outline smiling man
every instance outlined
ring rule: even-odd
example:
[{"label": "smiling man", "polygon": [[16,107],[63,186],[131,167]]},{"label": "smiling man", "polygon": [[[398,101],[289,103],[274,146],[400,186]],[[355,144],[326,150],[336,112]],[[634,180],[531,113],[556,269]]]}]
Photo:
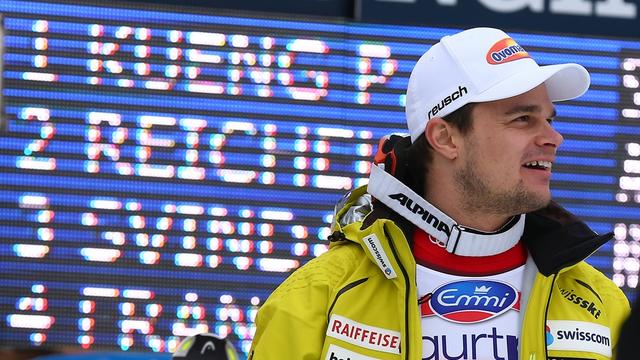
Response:
[{"label": "smiling man", "polygon": [[577,98],[589,87],[589,73],[579,64],[538,65],[521,46],[501,30],[480,27],[442,38],[419,59],[410,76],[406,99],[406,113],[409,136],[390,135],[380,142],[367,187],[354,190],[336,207],[330,250],[293,273],[270,297],[258,312],[256,333],[250,355],[252,359],[434,359],[613,359],[620,325],[630,310],[624,294],[607,278],[583,260],[611,238],[611,234],[599,235],[551,200],[550,179],[557,151],[564,138],[551,126],[556,112],[553,102]]}]

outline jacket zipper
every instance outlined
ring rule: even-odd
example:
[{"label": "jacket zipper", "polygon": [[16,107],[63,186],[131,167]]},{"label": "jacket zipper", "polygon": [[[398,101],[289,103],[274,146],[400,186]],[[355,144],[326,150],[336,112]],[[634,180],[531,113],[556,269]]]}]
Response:
[{"label": "jacket zipper", "polygon": [[388,242],[396,262],[400,268],[404,278],[405,284],[405,297],[404,317],[406,339],[406,350],[405,359],[409,359],[410,338],[409,333],[409,317],[408,313],[409,305],[409,291],[410,287],[408,274],[404,266],[400,260],[391,237],[388,232],[386,226],[383,225],[383,230],[385,235],[389,240]]},{"label": "jacket zipper", "polygon": [[548,315],[551,297],[553,292],[553,287],[555,283],[558,273],[555,273],[552,280],[547,301],[545,308],[545,313],[543,327],[542,326],[543,333],[543,337],[542,337],[544,341],[545,347],[544,359],[548,359],[548,345],[546,339],[546,324],[548,319]]},{"label": "jacket zipper", "polygon": [[362,278],[346,285],[338,291],[331,305],[327,314],[328,318],[332,311],[332,310],[336,303],[339,297],[347,291],[367,281],[369,279],[367,278]]}]

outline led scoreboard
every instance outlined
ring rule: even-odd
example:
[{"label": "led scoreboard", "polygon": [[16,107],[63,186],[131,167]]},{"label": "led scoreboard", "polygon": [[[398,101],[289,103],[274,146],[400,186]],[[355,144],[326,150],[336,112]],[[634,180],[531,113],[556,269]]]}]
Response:
[{"label": "led scoreboard", "polygon": [[[77,5],[70,2],[0,1],[4,21],[3,88],[4,124],[0,144],[0,346],[80,346],[86,349],[112,349],[171,352],[183,336],[206,331],[228,336],[243,353],[250,348],[257,308],[291,271],[326,251],[333,206],[344,193],[366,183],[378,137],[393,132],[404,132],[404,90],[413,64],[432,43],[457,29],[363,24],[331,19],[290,19],[190,8],[125,5]],[[553,175],[554,198],[600,233],[614,231],[615,238],[589,259],[631,296],[638,282],[640,247],[640,41],[512,32],[515,39],[542,64],[573,61],[586,66],[592,74],[592,88],[578,100],[558,104],[556,127],[565,137]]]}]

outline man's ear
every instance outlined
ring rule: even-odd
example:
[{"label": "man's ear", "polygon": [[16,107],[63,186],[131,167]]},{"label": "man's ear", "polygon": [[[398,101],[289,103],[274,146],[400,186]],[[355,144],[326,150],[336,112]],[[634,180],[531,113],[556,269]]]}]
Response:
[{"label": "man's ear", "polygon": [[436,117],[429,120],[425,128],[425,137],[433,149],[438,153],[448,159],[452,160],[458,157],[458,152],[459,150],[457,138],[460,134],[454,127],[443,119],[438,117]]}]

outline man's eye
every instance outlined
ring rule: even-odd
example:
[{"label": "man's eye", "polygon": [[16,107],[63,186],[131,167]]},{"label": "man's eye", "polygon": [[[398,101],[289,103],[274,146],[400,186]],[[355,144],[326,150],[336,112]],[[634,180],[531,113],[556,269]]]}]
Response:
[{"label": "man's eye", "polygon": [[515,119],[515,121],[520,122],[528,122],[530,119],[530,117],[526,115],[525,116],[521,116]]}]

